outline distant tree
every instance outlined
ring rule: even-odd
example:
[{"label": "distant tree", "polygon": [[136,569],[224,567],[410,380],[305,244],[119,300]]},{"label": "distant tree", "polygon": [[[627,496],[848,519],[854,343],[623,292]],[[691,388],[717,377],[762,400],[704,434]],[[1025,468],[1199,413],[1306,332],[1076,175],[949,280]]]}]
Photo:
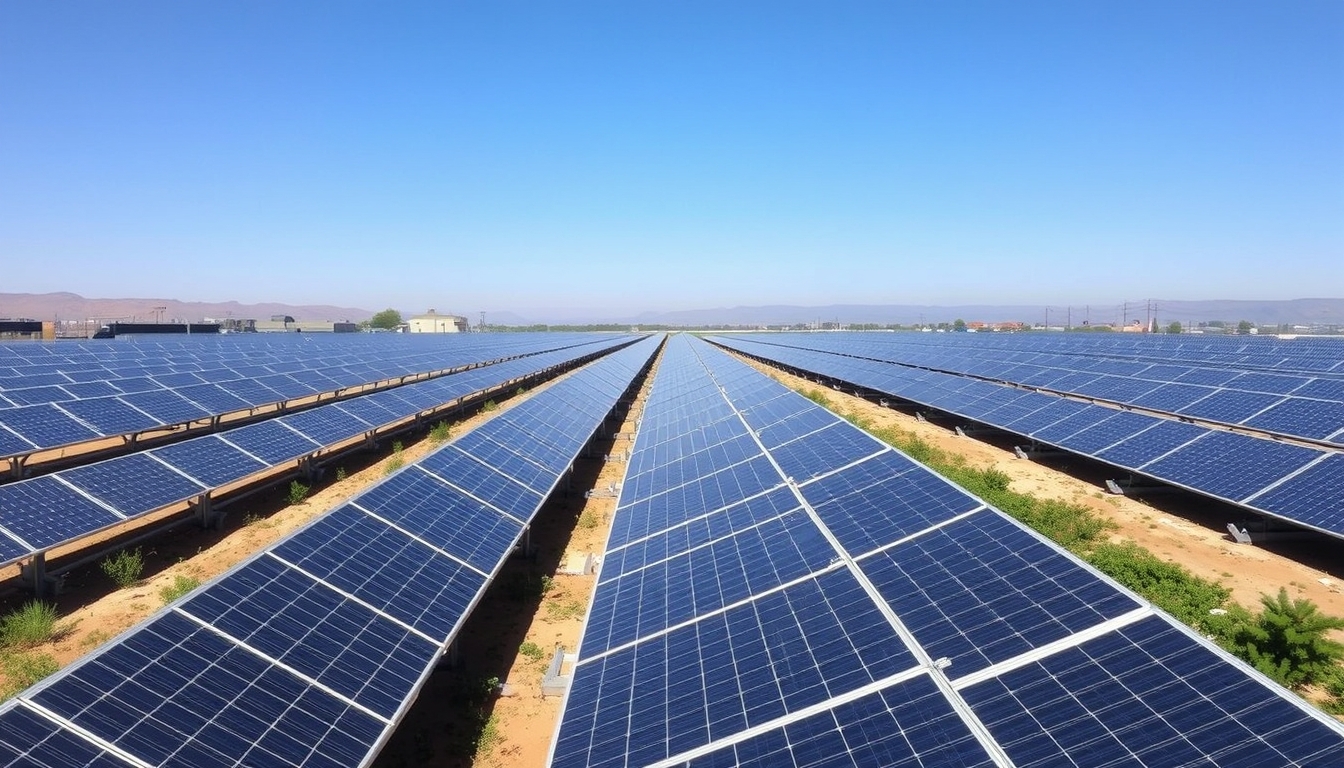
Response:
[{"label": "distant tree", "polygon": [[1182,324],[1178,321],[1172,321],[1167,327],[1167,334],[1180,334],[1182,331]]},{"label": "distant tree", "polygon": [[966,323],[963,319],[959,318],[954,321],[952,326],[954,331],[965,331],[967,327]]},{"label": "distant tree", "polygon": [[394,309],[389,308],[374,315],[370,321],[370,327],[378,329],[394,330],[402,324],[402,318],[400,312]]},{"label": "distant tree", "polygon": [[1244,335],[1249,334],[1253,326],[1251,322],[1246,320],[1243,320],[1238,323],[1237,329],[1237,333]]}]

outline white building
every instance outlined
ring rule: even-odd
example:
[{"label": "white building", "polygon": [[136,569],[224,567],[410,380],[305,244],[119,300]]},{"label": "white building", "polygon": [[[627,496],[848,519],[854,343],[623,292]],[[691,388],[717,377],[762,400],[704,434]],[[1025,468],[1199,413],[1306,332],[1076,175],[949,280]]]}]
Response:
[{"label": "white building", "polygon": [[414,316],[408,321],[408,331],[412,333],[451,333],[464,332],[468,330],[468,326],[466,317],[447,314],[439,314],[433,309],[429,309],[425,314]]}]

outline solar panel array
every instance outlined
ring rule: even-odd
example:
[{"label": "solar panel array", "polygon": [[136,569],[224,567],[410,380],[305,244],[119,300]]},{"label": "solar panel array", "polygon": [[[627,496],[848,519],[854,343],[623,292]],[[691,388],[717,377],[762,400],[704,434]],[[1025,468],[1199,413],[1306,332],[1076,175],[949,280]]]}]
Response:
[{"label": "solar panel array", "polygon": [[1323,766],[1344,762],[1344,728],[1037,535],[820,407],[699,340],[675,336],[666,349],[641,420],[551,756],[552,766],[1089,766]]},{"label": "solar panel array", "polygon": [[213,434],[5,485],[0,485],[0,565],[22,559],[137,517],[182,502],[344,442],[364,436],[461,397],[491,388],[629,341],[630,337],[604,337],[598,342],[539,353],[373,393]]},{"label": "solar panel array", "polygon": [[[1166,416],[1124,409],[1047,392],[1010,386],[968,375],[873,359],[878,342],[860,338],[779,336],[765,338],[715,337],[724,346],[795,368],[878,391],[1020,434],[1042,443],[1099,459],[1132,472],[1208,495],[1338,537],[1344,537],[1344,454],[1334,447],[1289,441],[1182,420],[1179,411]],[[1236,397],[1253,397],[1256,393],[1223,389],[1203,397],[1199,402],[1226,402]],[[1319,430],[1334,435],[1344,427],[1344,402],[1340,402],[1339,420]],[[1317,384],[1313,392],[1323,392],[1326,378],[1302,379]],[[1308,400],[1300,398],[1268,408],[1265,413]],[[966,363],[961,367],[984,374],[989,371]],[[1040,380],[1024,376],[1024,385],[1038,386]],[[1155,388],[1194,386],[1170,383]],[[952,346],[943,354],[955,358]],[[1058,386],[1081,388],[1065,381]],[[1245,430],[1255,418],[1246,418]]]},{"label": "solar panel array", "polygon": [[[969,334],[926,336],[915,334],[796,334],[769,339],[777,343],[1006,382],[1280,435],[1344,446],[1344,340],[1327,338],[1301,339],[1286,342],[1268,338],[1251,343],[1228,340],[1190,343],[1163,336],[1149,337],[1145,344],[1124,344],[1120,350],[1108,335],[1023,334],[1019,335]],[[1240,353],[1219,352],[1220,347],[1235,347]]]},{"label": "solar panel array", "polygon": [[185,341],[89,342],[0,344],[0,458],[117,436],[121,436],[408,376],[445,371],[517,356],[593,343],[592,335],[567,334],[458,335],[406,336],[390,334],[329,337],[300,336],[296,334],[197,336]]},{"label": "solar panel array", "polygon": [[122,637],[0,707],[0,766],[325,766],[345,768],[369,764],[406,711],[461,624],[573,459],[652,355],[660,340],[650,337],[588,365],[415,464],[409,466],[157,614]]}]

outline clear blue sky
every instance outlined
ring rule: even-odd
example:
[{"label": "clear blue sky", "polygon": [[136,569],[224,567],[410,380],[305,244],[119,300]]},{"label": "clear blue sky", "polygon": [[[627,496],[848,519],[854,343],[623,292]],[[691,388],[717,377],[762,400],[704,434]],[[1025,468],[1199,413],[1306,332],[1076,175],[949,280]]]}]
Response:
[{"label": "clear blue sky", "polygon": [[618,312],[782,303],[1111,304],[1148,297],[1270,299],[1344,295],[1344,2],[710,2],[510,3],[53,2],[13,0],[0,8],[0,292],[72,291],[88,296],[291,302],[460,312],[594,308]]}]

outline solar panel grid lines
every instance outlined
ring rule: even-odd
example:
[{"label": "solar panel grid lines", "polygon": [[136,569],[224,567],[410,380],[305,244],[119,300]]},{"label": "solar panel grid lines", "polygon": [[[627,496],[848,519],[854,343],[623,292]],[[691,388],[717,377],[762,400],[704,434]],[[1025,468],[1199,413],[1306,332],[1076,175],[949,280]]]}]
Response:
[{"label": "solar panel grid lines", "polygon": [[[0,525],[14,532],[16,540],[34,545],[25,552],[0,544],[0,557],[12,561],[162,507],[195,498],[208,490],[230,484],[258,472],[314,453],[328,446],[306,438],[290,425],[291,416],[284,416],[211,435],[205,435],[145,452],[130,454],[49,475],[85,499],[60,498],[48,491],[32,498],[22,489],[29,480],[0,487]],[[499,369],[483,369],[486,376],[506,375],[512,377],[530,372],[522,366],[563,361],[568,353],[559,352],[536,355],[529,362],[509,361]],[[329,431],[325,436],[337,441],[365,434],[371,427],[364,421],[336,418],[347,427]],[[439,387],[444,378],[407,386],[414,387]],[[407,404],[403,415],[408,418],[419,410]],[[334,403],[304,413],[335,408]],[[44,517],[57,513],[49,524]],[[322,425],[334,423],[323,418]]]},{"label": "solar panel grid lines", "polygon": [[[1290,440],[1264,439],[1273,435],[1234,434],[1216,426],[1179,421],[1195,415],[1171,414],[1174,418],[1091,405],[1071,414],[1048,408],[1040,412],[1064,416],[1048,424],[1018,419],[995,419],[996,409],[957,400],[946,390],[919,394],[897,387],[883,390],[883,383],[866,379],[872,375],[868,366],[857,366],[837,350],[821,351],[821,347],[842,344],[845,340],[806,338],[804,346],[790,347],[782,337],[768,346],[757,340],[726,336],[721,340],[738,349],[760,352],[787,365],[845,379],[901,397],[920,397],[929,405],[1027,435],[1038,442],[1097,458],[1132,472],[1241,505],[1330,451],[1323,444],[1330,434],[1344,435],[1344,402],[1336,403],[1295,395],[1190,388],[1196,385],[1167,383],[1152,392],[1203,392],[1198,402],[1213,410],[1228,406],[1242,410],[1219,413],[1201,412],[1197,415],[1275,428],[1274,435],[1288,435]],[[1252,505],[1254,509],[1337,536],[1344,536],[1344,511],[1331,516],[1309,511],[1310,522],[1302,519],[1301,506],[1277,500],[1277,512]],[[1316,440],[1320,448],[1298,443],[1302,439]],[[1002,396],[1020,399],[1021,395],[1010,389]],[[1325,503],[1338,509],[1344,498]],[[1295,510],[1292,518],[1281,512]],[[1181,372],[1199,370],[1185,366]]]},{"label": "solar panel grid lines", "polygon": [[[1072,696],[1083,708],[1076,716],[1119,734],[1117,743],[1138,746],[1144,765],[1189,764],[1239,765],[1238,753],[1329,756],[1344,754],[1344,729],[1290,696],[1185,630],[1148,664],[1131,659],[1136,647],[1122,633],[1153,621],[1170,628],[1171,620],[1066,553],[962,492],[970,511],[958,503],[909,524],[898,542],[854,540],[848,561],[835,541],[826,542],[825,578],[850,577],[850,561],[869,571],[888,561],[913,576],[914,589],[877,572],[883,594],[867,594],[856,577],[846,589],[864,593],[873,609],[888,600],[933,662],[907,664],[900,672],[917,672],[900,684],[881,685],[840,703],[861,679],[838,686],[809,675],[806,662],[828,657],[801,645],[789,656],[763,651],[777,668],[755,667],[761,652],[752,645],[753,621],[780,629],[777,596],[798,594],[822,578],[809,574],[781,589],[743,587],[735,575],[708,596],[746,595],[736,603],[702,602],[699,572],[733,574],[740,565],[721,559],[730,555],[770,571],[788,549],[763,557],[737,544],[779,527],[794,499],[765,506],[755,515],[751,505],[811,490],[816,516],[849,498],[855,512],[879,509],[885,502],[856,502],[860,494],[896,482],[934,489],[913,477],[933,475],[891,452],[799,486],[789,484],[735,505],[689,515],[685,521],[626,542],[621,538],[619,509],[580,644],[579,660],[550,758],[558,768],[582,765],[976,764],[1041,765],[1037,736],[1017,721],[1009,705],[1035,696],[1040,682],[1024,672],[1071,663],[1082,650],[1096,669],[1077,668]],[[1158,714],[1138,722],[1175,722],[1222,698],[1221,716],[1239,722],[1237,750],[1196,738],[1189,757],[1170,739],[1149,744],[1107,708]],[[695,365],[718,374],[712,388],[731,402],[740,390],[751,404],[771,399],[741,369],[695,350],[671,340],[645,407],[651,421],[664,406],[662,376]],[[1051,759],[1092,766],[1087,744],[1071,738],[1071,722],[1053,718],[1036,732],[1067,746]],[[887,739],[903,716],[906,723],[943,722],[938,738]],[[641,455],[681,442],[674,437],[651,446],[636,436],[637,449],[627,467],[655,473],[660,463],[639,463]],[[1128,666],[1114,665],[1089,650],[1102,644],[1130,654]],[[1207,655],[1199,674],[1185,680],[1177,665],[1193,654]],[[816,491],[863,469],[870,476],[817,498]],[[1114,678],[1121,689],[1093,695],[1085,681]],[[978,637],[977,659],[947,643],[962,637]],[[801,601],[789,608],[808,618],[824,604]],[[927,686],[924,692],[894,704],[915,680]],[[1146,693],[1139,698],[1122,688],[1129,673]],[[865,626],[895,631],[884,616]],[[794,677],[787,685],[775,677],[779,665]],[[1172,701],[1163,692],[1178,685],[1186,692]],[[974,568],[958,562],[968,556],[985,560]],[[870,469],[895,461],[886,477]],[[808,635],[818,642],[828,634],[818,627]],[[781,649],[791,647],[785,634],[774,639]],[[830,698],[811,699],[820,684]],[[1189,727],[1217,730],[1206,721]]]},{"label": "solar panel grid lines", "polygon": [[[23,705],[0,713],[0,758],[6,768],[17,768],[35,765],[59,765],[64,768],[155,768],[151,764],[140,760],[91,733],[76,727],[51,711],[26,701]],[[23,734],[22,742],[27,742],[22,752],[10,746],[12,735]]]},{"label": "solar panel grid lines", "polygon": [[[413,464],[175,603],[130,633],[0,707],[0,751],[24,734],[6,740],[2,723],[15,707],[52,706],[67,723],[154,764],[196,766],[208,764],[368,766],[432,670],[437,659],[525,529],[424,472],[412,473]],[[604,375],[602,384],[578,374],[515,406],[547,419],[546,400],[600,401],[613,405],[624,388],[618,377]],[[657,347],[655,338],[593,363],[598,368],[619,370],[626,386]],[[388,507],[373,494],[384,484],[400,484],[407,492],[435,499],[430,505]],[[571,422],[578,430],[586,418],[590,433],[603,416],[586,401],[571,413],[588,414]],[[456,520],[469,528],[463,535],[452,534],[443,524]],[[494,550],[487,568],[478,567],[487,553],[483,545]],[[450,510],[436,507],[453,493]],[[464,578],[467,590],[453,586]],[[473,548],[466,538],[481,538]]]}]

